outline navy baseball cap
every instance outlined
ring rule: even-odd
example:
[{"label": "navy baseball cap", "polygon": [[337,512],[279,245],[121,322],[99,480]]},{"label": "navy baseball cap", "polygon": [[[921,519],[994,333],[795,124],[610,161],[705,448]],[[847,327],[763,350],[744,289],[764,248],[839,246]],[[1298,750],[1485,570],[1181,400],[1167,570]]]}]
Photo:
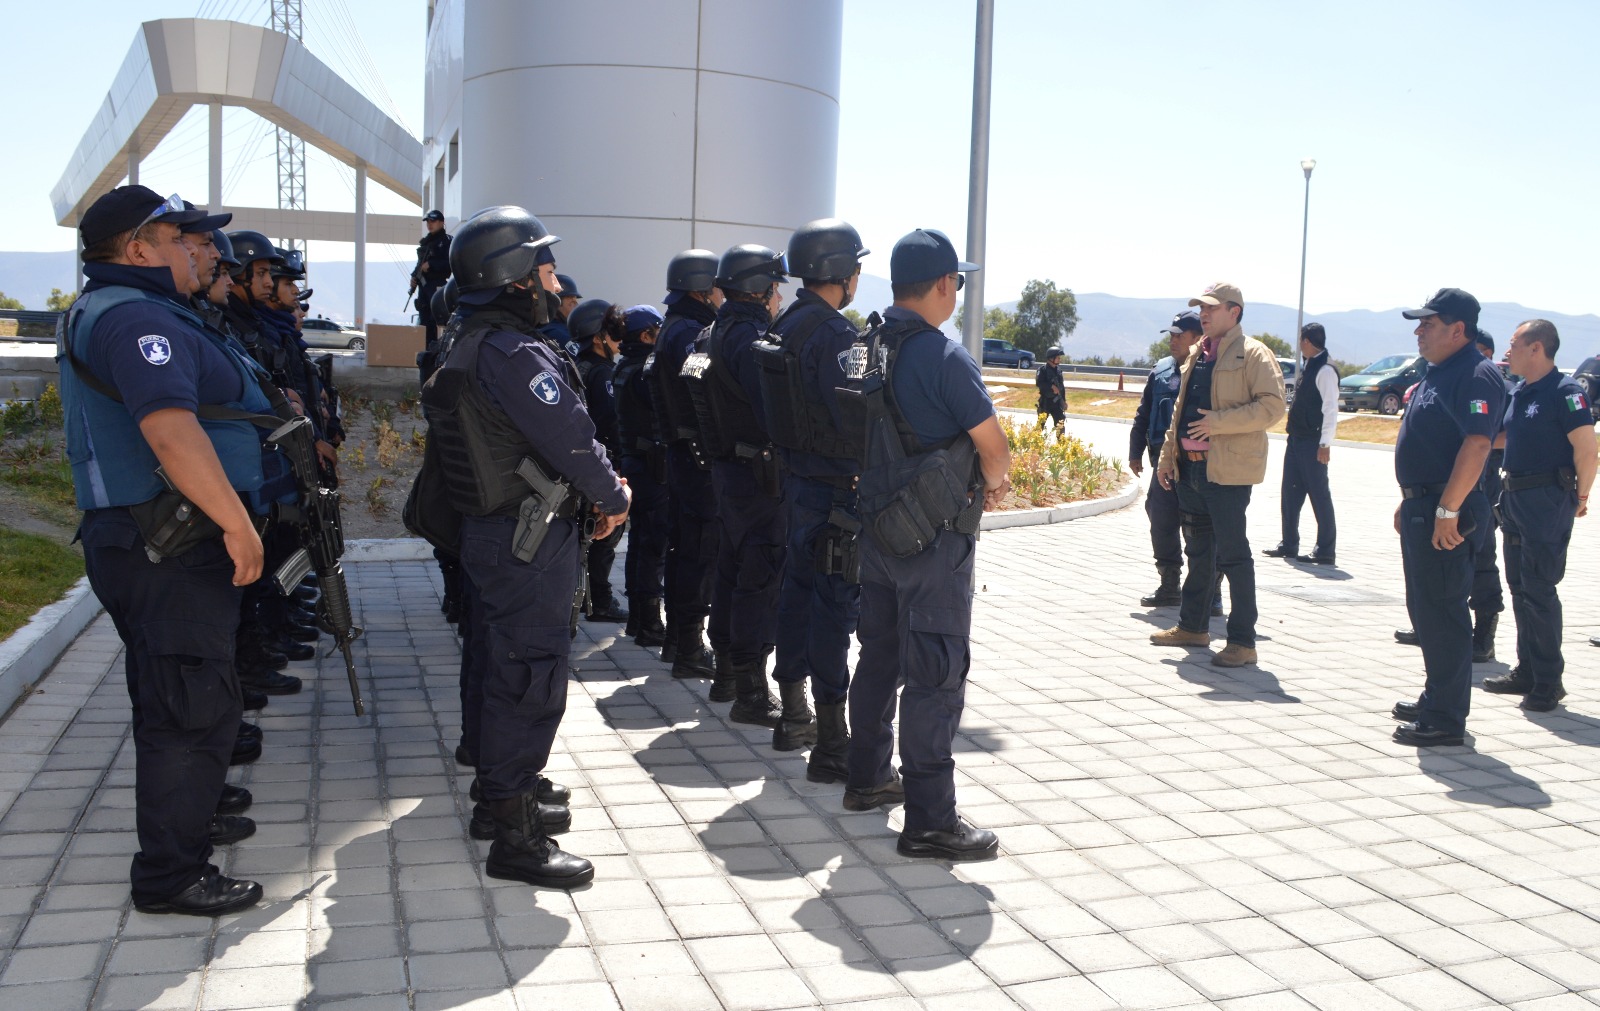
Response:
[{"label": "navy baseball cap", "polygon": [[207,216],[204,211],[194,209],[176,194],[163,198],[153,190],[138,184],[115,188],[97,199],[80,218],[79,230],[82,241],[86,248],[124,232],[133,230],[150,221],[170,223],[180,227],[204,220]]},{"label": "navy baseball cap", "polygon": [[936,279],[951,274],[980,270],[981,266],[960,260],[950,239],[941,231],[929,229],[918,229],[903,237],[894,245],[891,255],[890,270],[892,284],[912,284]]},{"label": "navy baseball cap", "polygon": [[627,308],[624,313],[625,329],[629,334],[660,326],[664,318],[654,306],[646,304],[641,304]]},{"label": "navy baseball cap", "polygon": [[1475,330],[1481,309],[1478,300],[1468,292],[1458,288],[1441,288],[1419,308],[1403,310],[1402,317],[1414,320],[1442,314],[1466,323],[1471,330]]},{"label": "navy baseball cap", "polygon": [[1490,355],[1494,355],[1496,348],[1495,341],[1491,334],[1479,327],[1475,327],[1475,331],[1474,340],[1477,345],[1487,350]]},{"label": "navy baseball cap", "polygon": [[1202,333],[1203,329],[1197,312],[1188,309],[1175,315],[1169,327],[1161,329],[1157,332],[1175,335],[1183,332]]},{"label": "navy baseball cap", "polygon": [[444,221],[444,216],[440,210],[435,209],[429,211],[423,218],[424,222]]},{"label": "navy baseball cap", "polygon": [[560,297],[565,299],[570,297],[584,299],[574,279],[569,275],[557,273],[556,278],[561,288]]},{"label": "navy baseball cap", "polygon": [[[232,215],[229,211],[219,214],[206,216],[196,221],[180,225],[180,230],[185,233],[208,233],[225,227],[232,221]],[[199,210],[205,213],[204,209],[197,208],[190,202],[186,200],[182,202],[187,210]]]}]

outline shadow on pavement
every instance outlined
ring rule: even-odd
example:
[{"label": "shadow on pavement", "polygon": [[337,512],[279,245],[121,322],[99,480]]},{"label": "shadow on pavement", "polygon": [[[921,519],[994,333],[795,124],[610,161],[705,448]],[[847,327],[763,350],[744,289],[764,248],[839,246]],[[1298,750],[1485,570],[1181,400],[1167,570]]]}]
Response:
[{"label": "shadow on pavement", "polygon": [[1273,704],[1299,703],[1302,699],[1286,692],[1278,678],[1273,672],[1258,665],[1235,668],[1219,668],[1212,666],[1202,653],[1195,649],[1184,659],[1169,658],[1161,661],[1163,665],[1173,667],[1182,679],[1207,689],[1198,697],[1221,702],[1261,702]]},{"label": "shadow on pavement", "polygon": [[1447,796],[1458,802],[1496,807],[1542,808],[1550,805],[1552,800],[1537,782],[1519,773],[1498,758],[1471,751],[1437,753],[1426,749],[1418,749],[1418,767],[1424,774],[1450,788]]},{"label": "shadow on pavement", "polygon": [[1600,720],[1562,708],[1548,713],[1523,713],[1528,721],[1570,742],[1591,747],[1600,747]]}]

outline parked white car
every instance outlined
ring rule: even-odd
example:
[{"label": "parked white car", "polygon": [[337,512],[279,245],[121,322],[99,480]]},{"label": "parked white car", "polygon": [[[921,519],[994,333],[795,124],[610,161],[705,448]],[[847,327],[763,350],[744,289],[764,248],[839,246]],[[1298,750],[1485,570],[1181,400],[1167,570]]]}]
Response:
[{"label": "parked white car", "polygon": [[302,337],[310,347],[355,350],[364,350],[368,344],[366,332],[349,325],[339,323],[321,316],[306,318],[302,324]]}]

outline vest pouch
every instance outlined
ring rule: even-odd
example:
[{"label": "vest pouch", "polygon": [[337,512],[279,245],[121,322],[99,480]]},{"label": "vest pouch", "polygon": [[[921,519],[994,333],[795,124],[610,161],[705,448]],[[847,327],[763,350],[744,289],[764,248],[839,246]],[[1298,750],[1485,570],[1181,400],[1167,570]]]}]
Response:
[{"label": "vest pouch", "polygon": [[408,531],[421,537],[438,550],[454,556],[459,552],[461,515],[451,503],[446,477],[439,460],[436,440],[430,438],[425,446],[423,463],[413,483],[402,512],[403,524]]},{"label": "vest pouch", "polygon": [[210,517],[179,492],[168,488],[146,502],[128,507],[145,541],[146,552],[153,563],[175,557],[206,541],[222,536],[223,530]]},{"label": "vest pouch", "polygon": [[956,523],[971,507],[971,449],[948,448],[888,462],[863,473],[860,483],[860,509],[864,526],[880,548],[894,557],[911,557],[928,547],[941,530]]},{"label": "vest pouch", "polygon": [[798,356],[786,353],[783,348],[768,341],[758,341],[753,346],[768,435],[774,444],[789,450],[807,452],[811,450],[805,407],[805,400]]},{"label": "vest pouch", "polygon": [[711,361],[710,356],[702,351],[687,356],[680,375],[681,385],[686,389],[694,411],[694,440],[709,458],[726,460],[733,457],[734,441],[722,422],[716,397],[711,388],[713,379],[710,373]]}]

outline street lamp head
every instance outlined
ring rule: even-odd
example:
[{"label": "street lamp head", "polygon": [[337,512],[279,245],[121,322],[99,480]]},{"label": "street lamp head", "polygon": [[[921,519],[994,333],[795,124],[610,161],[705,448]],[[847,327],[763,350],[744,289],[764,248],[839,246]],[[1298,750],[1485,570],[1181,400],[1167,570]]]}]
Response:
[{"label": "street lamp head", "polygon": [[1307,158],[1302,160],[1300,164],[1307,178],[1309,178],[1316,164],[1315,159]]}]

